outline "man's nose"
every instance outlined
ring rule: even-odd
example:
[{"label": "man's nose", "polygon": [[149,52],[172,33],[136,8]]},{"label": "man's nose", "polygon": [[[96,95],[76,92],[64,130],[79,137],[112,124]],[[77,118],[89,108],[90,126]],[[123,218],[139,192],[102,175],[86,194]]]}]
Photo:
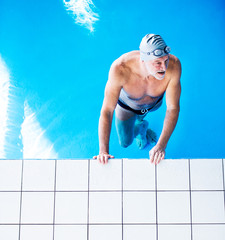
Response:
[{"label": "man's nose", "polygon": [[167,67],[167,64],[166,63],[162,63],[161,66],[162,71],[166,71]]}]

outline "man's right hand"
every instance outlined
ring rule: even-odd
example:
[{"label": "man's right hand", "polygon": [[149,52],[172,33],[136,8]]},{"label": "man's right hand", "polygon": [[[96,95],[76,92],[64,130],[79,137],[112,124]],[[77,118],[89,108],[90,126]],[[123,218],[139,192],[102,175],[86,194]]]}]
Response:
[{"label": "man's right hand", "polygon": [[115,157],[107,153],[99,153],[99,155],[93,157],[93,159],[97,159],[99,162],[99,163],[106,164],[108,163],[108,159],[113,158]]}]

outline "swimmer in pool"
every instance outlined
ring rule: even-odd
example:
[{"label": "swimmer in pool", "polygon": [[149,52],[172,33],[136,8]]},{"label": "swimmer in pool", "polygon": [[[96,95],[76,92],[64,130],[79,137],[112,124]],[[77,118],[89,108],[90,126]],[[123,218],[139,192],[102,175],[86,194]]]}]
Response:
[{"label": "swimmer in pool", "polygon": [[[115,158],[109,152],[109,143],[112,119],[115,109],[115,123],[120,145],[125,148],[132,144],[134,138],[139,149],[143,149],[148,143],[153,143],[154,147],[150,150],[149,154],[150,162],[156,164],[165,158],[165,150],[170,137],[176,125],[178,119],[180,107],[179,103],[180,99],[181,89],[180,79],[181,75],[181,65],[179,59],[175,56],[170,54],[170,49],[160,35],[151,34],[147,34],[142,40],[140,44],[140,51],[132,51],[124,54],[112,63],[109,73],[108,81],[105,88],[105,94],[99,121],[99,154],[93,158],[98,160],[101,164],[106,164],[109,158]],[[155,133],[150,129],[148,129],[148,123],[144,118],[148,113],[157,110],[162,104],[164,93],[165,95],[167,108],[162,131],[158,141]]]}]

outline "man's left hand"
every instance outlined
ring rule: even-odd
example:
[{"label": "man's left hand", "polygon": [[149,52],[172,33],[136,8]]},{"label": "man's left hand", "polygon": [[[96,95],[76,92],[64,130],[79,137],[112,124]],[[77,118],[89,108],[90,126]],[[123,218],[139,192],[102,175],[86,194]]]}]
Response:
[{"label": "man's left hand", "polygon": [[161,147],[163,146],[157,145],[155,146],[151,149],[149,153],[150,161],[150,162],[155,164],[155,165],[159,163],[160,161],[164,159],[165,155],[165,148]]}]

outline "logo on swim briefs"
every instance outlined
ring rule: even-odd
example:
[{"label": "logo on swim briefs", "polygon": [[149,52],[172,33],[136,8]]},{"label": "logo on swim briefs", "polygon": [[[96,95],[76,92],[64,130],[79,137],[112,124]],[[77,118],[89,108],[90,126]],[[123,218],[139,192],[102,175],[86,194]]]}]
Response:
[{"label": "logo on swim briefs", "polygon": [[143,114],[148,112],[148,109],[142,109],[141,112]]}]

